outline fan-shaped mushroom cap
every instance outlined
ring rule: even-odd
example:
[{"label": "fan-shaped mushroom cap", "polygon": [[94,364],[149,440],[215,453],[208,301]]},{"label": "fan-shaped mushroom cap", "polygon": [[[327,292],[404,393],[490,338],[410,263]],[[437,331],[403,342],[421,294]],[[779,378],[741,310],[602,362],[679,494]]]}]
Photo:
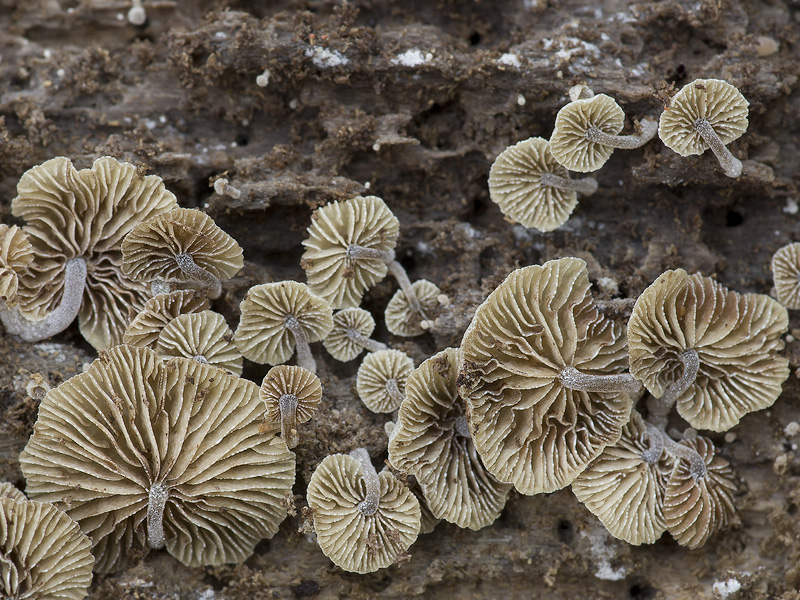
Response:
[{"label": "fan-shaped mushroom cap", "polygon": [[165,358],[181,357],[188,358],[207,364],[225,369],[236,375],[242,375],[243,356],[233,341],[233,334],[222,315],[209,310],[199,312],[180,315],[165,326],[159,335],[155,349],[158,354]]},{"label": "fan-shaped mushroom cap", "polygon": [[122,272],[121,240],[139,221],[176,207],[176,198],[165,188],[162,179],[154,175],[143,177],[137,174],[135,166],[106,156],[95,160],[91,169],[76,170],[68,158],[56,157],[23,173],[17,187],[18,196],[12,201],[12,214],[27,221],[22,229],[28,234],[36,260],[20,276],[19,309],[24,318],[41,319],[59,305],[63,292],[65,266],[70,259],[81,257],[86,261],[88,271],[79,316],[80,330],[88,342],[98,349],[105,349],[120,343],[131,314],[140,311],[149,293],[145,286],[131,281]]},{"label": "fan-shaped mushroom cap", "polygon": [[25,270],[34,258],[32,246],[26,234],[19,227],[0,224],[0,302],[4,303],[6,308],[13,308],[17,303],[18,280],[19,274]]},{"label": "fan-shaped mushroom cap", "polygon": [[0,499],[9,499],[21,502],[27,501],[28,499],[23,493],[12,484],[8,482],[2,482],[0,485]]},{"label": "fan-shaped mushroom cap", "polygon": [[577,191],[564,189],[546,184],[543,175],[547,174],[565,179],[569,177],[568,171],[553,157],[548,140],[538,137],[533,137],[509,147],[498,156],[491,168],[488,182],[491,200],[497,204],[504,215],[528,228],[535,228],[544,232],[549,232],[564,224],[578,203]]},{"label": "fan-shaped mushroom cap", "polygon": [[389,566],[410,547],[419,535],[421,515],[419,503],[414,495],[387,470],[379,474],[380,495],[377,510],[374,514],[367,516],[358,507],[367,497],[367,487],[359,460],[347,455],[337,454],[325,458],[312,474],[307,493],[308,502],[313,511],[314,526],[320,548],[336,565],[348,571],[360,573],[369,573]]},{"label": "fan-shaped mushroom cap", "polygon": [[681,356],[688,350],[696,351],[699,359],[699,369],[695,380],[677,399],[677,412],[695,428],[725,431],[737,424],[744,414],[771,406],[780,394],[782,384],[789,375],[788,360],[776,354],[784,347],[781,335],[788,327],[787,309],[768,296],[757,294],[739,294],[700,274],[689,276],[683,269],[666,271],[637,298],[628,326],[630,371],[655,397],[661,397],[669,384],[678,379],[683,371]]},{"label": "fan-shaped mushroom cap", "polygon": [[[389,349],[368,354],[360,366],[357,373],[356,387],[359,397],[369,410],[378,413],[388,413],[397,409],[400,405],[405,394],[406,380],[414,369],[414,365],[412,359],[402,352],[397,350]],[[397,388],[394,392],[393,386]]]},{"label": "fan-shaped mushroom cap", "polygon": [[178,256],[189,255],[195,264],[220,280],[229,279],[238,273],[243,266],[243,252],[238,243],[229,235],[219,228],[211,217],[196,209],[176,208],[168,212],[157,215],[136,225],[125,238],[122,245],[123,259],[123,273],[134,281],[149,282],[158,279],[169,281],[187,282],[195,279],[186,274],[177,261]]},{"label": "fan-shaped mushroom cap", "polygon": [[793,243],[782,247],[773,255],[771,263],[774,283],[778,301],[788,309],[795,310],[800,309],[800,243]]},{"label": "fan-shaped mushroom cap", "polygon": [[204,290],[180,290],[166,294],[160,294],[149,299],[142,310],[131,322],[126,329],[123,338],[123,343],[136,346],[154,348],[164,327],[174,319],[183,314],[188,314],[203,311],[210,308],[207,295]]},{"label": "fan-shaped mushroom cap", "polygon": [[275,433],[258,433],[263,407],[255,384],[213,367],[178,357],[164,362],[153,350],[119,345],[95,360],[87,371],[70,379],[49,392],[40,406],[34,433],[19,459],[30,497],[62,506],[92,538],[98,573],[122,569],[130,552],[165,545],[170,553],[187,566],[214,565],[241,562],[251,554],[257,541],[273,536],[287,512],[282,500],[294,484],[295,457]]},{"label": "fan-shaped mushroom cap", "polygon": [[334,309],[359,306],[364,292],[379,282],[387,275],[388,265],[380,259],[351,258],[348,253],[348,246],[355,245],[383,252],[393,252],[399,232],[399,223],[382,199],[374,196],[359,197],[342,202],[332,203],[319,208],[312,214],[312,222],[308,229],[309,236],[303,243],[305,250],[302,257],[301,266],[305,269],[309,287],[313,293],[329,302]]},{"label": "fan-shaped mushroom cap", "polygon": [[375,322],[370,312],[358,307],[353,307],[341,310],[333,314],[333,327],[330,333],[323,341],[324,346],[334,359],[345,362],[355,359],[366,347],[357,338],[369,338],[375,328]]},{"label": "fan-shaped mushroom cap", "polygon": [[296,342],[295,336],[287,326],[287,319],[292,318],[296,319],[305,332],[308,342],[320,341],[328,335],[333,327],[332,310],[328,302],[312,294],[305,284],[292,281],[282,281],[258,285],[250,288],[240,305],[241,319],[235,334],[235,342],[245,357],[257,363],[278,364],[285,363],[294,353]]},{"label": "fan-shaped mushroom cap", "polygon": [[645,425],[639,414],[633,410],[630,421],[623,429],[622,436],[616,444],[606,447],[600,456],[572,482],[572,490],[577,498],[597,517],[614,537],[635,545],[650,544],[658,540],[667,528],[663,512],[664,492],[672,467],[665,452],[661,459],[651,464],[644,460],[643,455],[650,447]]},{"label": "fan-shaped mushroom cap", "polygon": [[626,393],[581,391],[568,388],[561,381],[562,372],[570,367],[591,375],[619,373],[626,368],[625,341],[620,324],[610,321],[592,304],[586,262],[572,257],[514,270],[478,309],[462,341],[459,363],[459,390],[466,403],[473,440],[487,470],[502,482],[512,483],[520,493],[531,494],[554,491],[571,483],[606,447],[616,442],[630,416],[632,401]]},{"label": "fan-shaped mushroom cap", "polygon": [[560,109],[556,117],[553,134],[550,139],[550,151],[557,162],[572,171],[584,173],[599,170],[613,153],[615,148],[587,139],[587,131],[593,127],[609,135],[619,135],[624,125],[624,112],[614,99],[604,94],[598,94],[593,97],[572,101]]},{"label": "fan-shaped mushroom cap", "polygon": [[389,461],[395,468],[414,475],[421,486],[424,497],[434,516],[474,530],[490,525],[499,515],[505,505],[511,486],[497,482],[484,468],[478,456],[468,430],[463,402],[459,396],[456,385],[457,365],[457,350],[449,347],[428,359],[412,372],[406,383],[406,397],[399,409],[398,420],[389,444]]},{"label": "fan-shaped mushroom cap", "polygon": [[[288,427],[283,428],[283,436],[290,448],[296,447],[297,434],[296,430],[292,431],[297,424],[309,421],[318,408],[322,397],[322,388],[320,380],[315,374],[299,366],[278,365],[270,369],[263,380],[260,390],[260,398],[264,403],[266,409],[265,418],[268,422],[279,423],[287,423]],[[286,398],[292,401],[288,409],[291,414],[285,414],[287,410]]]},{"label": "fan-shaped mushroom cap", "polygon": [[[424,334],[426,330],[421,327],[421,315],[414,310],[410,305],[403,290],[399,289],[395,293],[388,304],[385,313],[385,321],[387,328],[392,334],[404,337],[411,337]],[[412,284],[413,292],[417,297],[424,313],[430,318],[433,312],[437,310],[439,306],[438,298],[442,291],[433,283],[424,279],[416,281]]]},{"label": "fan-shaped mushroom cap", "polygon": [[20,501],[0,497],[0,592],[3,598],[39,600],[63,599],[68,600],[80,600],[86,597],[92,578],[94,559],[90,551],[91,543],[88,537],[82,533],[77,523],[51,504],[24,500]]},{"label": "fan-shaped mushroom cap", "polygon": [[682,156],[699,155],[709,149],[709,145],[698,131],[696,126],[697,120],[706,119],[722,142],[726,145],[742,136],[748,127],[748,102],[736,87],[724,81],[715,79],[698,79],[682,88],[671,100],[669,108],[660,116],[658,133],[660,138],[665,145]]},{"label": "fan-shaped mushroom cap", "polygon": [[679,460],[668,481],[664,498],[664,514],[668,530],[678,543],[691,549],[699,548],[717,531],[723,528],[734,519],[736,513],[733,496],[736,487],[733,481],[733,474],[728,462],[716,455],[713,442],[703,436],[692,440],[684,440],[679,442],[697,451],[706,462],[706,477],[698,479],[693,478],[688,460]]}]

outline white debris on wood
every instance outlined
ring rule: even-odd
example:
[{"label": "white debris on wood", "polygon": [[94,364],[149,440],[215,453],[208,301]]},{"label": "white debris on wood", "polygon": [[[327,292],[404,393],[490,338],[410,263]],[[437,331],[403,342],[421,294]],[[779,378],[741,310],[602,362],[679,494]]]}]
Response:
[{"label": "white debris on wood", "polygon": [[596,569],[594,575],[597,579],[612,581],[619,581],[625,578],[628,573],[628,569],[624,565],[614,568],[611,561],[617,558],[615,546],[616,542],[603,530],[597,529],[592,531],[581,531],[580,535],[588,539],[590,543],[590,553],[595,562]]},{"label": "white debris on wood", "polygon": [[798,213],[800,211],[800,207],[797,200],[792,198],[786,198],[786,205],[783,209],[783,212],[793,215]]},{"label": "white debris on wood", "polygon": [[331,50],[320,46],[316,46],[306,49],[305,56],[311,58],[313,64],[320,68],[331,68],[348,64],[350,60],[339,52],[335,50]]},{"label": "white debris on wood", "polygon": [[395,65],[399,65],[407,67],[415,67],[429,62],[433,57],[431,53],[427,53],[424,55],[417,47],[406,51],[400,54],[395,58],[391,59],[390,62]]},{"label": "white debris on wood", "polygon": [[741,582],[734,578],[730,578],[724,581],[718,581],[713,584],[712,590],[715,595],[720,598],[727,598],[742,589]]},{"label": "white debris on wood", "polygon": [[519,57],[513,53],[505,53],[500,56],[497,62],[500,64],[516,68],[520,68],[521,64]]}]

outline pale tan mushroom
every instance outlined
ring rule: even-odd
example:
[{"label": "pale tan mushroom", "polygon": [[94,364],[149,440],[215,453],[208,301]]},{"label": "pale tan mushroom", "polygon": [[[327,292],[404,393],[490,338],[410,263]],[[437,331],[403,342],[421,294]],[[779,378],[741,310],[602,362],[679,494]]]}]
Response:
[{"label": "pale tan mushroom", "polygon": [[490,196],[506,217],[528,228],[534,228],[540,231],[549,232],[564,224],[578,203],[578,193],[589,196],[597,190],[598,183],[594,178],[570,179],[568,171],[553,157],[548,140],[538,137],[533,137],[509,147],[500,154],[492,165],[488,181]]},{"label": "pale tan mushroom", "polygon": [[242,372],[243,357],[233,340],[233,333],[222,315],[209,310],[199,312],[180,315],[171,321],[162,329],[154,348],[157,353],[166,359],[176,357],[189,358],[201,363],[219,367],[239,376]]},{"label": "pale tan mushroom", "polygon": [[699,155],[710,148],[717,158],[727,177],[738,177],[742,170],[742,162],[733,156],[726,145],[742,136],[748,127],[748,102],[736,87],[724,81],[715,79],[698,79],[685,86],[670,100],[670,104],[661,115],[658,130],[659,137],[666,146],[682,156]]},{"label": "pale tan mushroom", "polygon": [[282,438],[291,450],[299,444],[298,424],[309,421],[318,408],[322,397],[322,387],[319,378],[313,373],[299,366],[278,365],[270,369],[264,378],[260,390],[260,398],[265,404],[265,421],[280,424]]},{"label": "pale tan mushroom", "polygon": [[792,243],[778,249],[773,256],[771,262],[774,283],[778,301],[788,309],[793,310],[800,309],[800,243]]},{"label": "pale tan mushroom", "polygon": [[273,536],[287,512],[285,498],[294,483],[295,458],[275,432],[259,433],[263,409],[257,385],[216,368],[179,358],[164,361],[150,349],[122,345],[112,349],[93,362],[87,371],[66,381],[49,392],[39,409],[34,433],[19,459],[31,498],[51,502],[64,509],[91,538],[99,572],[111,572],[124,567],[130,554],[163,547],[185,565],[195,566],[242,562],[252,553],[257,541]]},{"label": "pale tan mushroom", "polygon": [[203,290],[178,290],[170,293],[157,295],[147,301],[143,309],[131,322],[126,329],[123,338],[123,343],[136,346],[154,348],[164,327],[180,315],[203,311],[210,308],[207,293]]},{"label": "pale tan mushroom", "polygon": [[419,535],[421,515],[419,503],[414,495],[387,470],[377,473],[365,449],[360,448],[347,455],[338,454],[326,457],[313,473],[307,491],[308,503],[312,510],[314,527],[321,550],[338,566],[345,570],[363,574],[390,566],[407,551]]},{"label": "pale tan mushroom", "polygon": [[478,456],[470,435],[463,404],[456,387],[457,363],[457,350],[449,347],[425,361],[410,374],[406,382],[406,396],[399,410],[397,423],[391,435],[388,451],[390,463],[399,470],[414,475],[418,481],[427,504],[433,515],[466,528],[477,530],[494,522],[504,507],[512,486],[500,483],[486,471]]},{"label": "pale tan mushroom", "polygon": [[375,352],[388,349],[386,345],[370,338],[375,326],[375,322],[371,314],[362,308],[354,307],[338,311],[333,316],[333,329],[323,341],[324,348],[337,360],[345,362],[355,359],[365,348],[368,352]]},{"label": "pale tan mushroom", "polygon": [[316,373],[316,363],[310,351],[309,343],[322,340],[329,334],[333,326],[332,310],[328,302],[312,294],[306,285],[291,280],[258,285],[249,289],[245,298],[240,304],[241,318],[235,333],[236,344],[247,359],[262,364],[267,363],[273,365],[285,363],[297,349],[297,365]]},{"label": "pale tan mushroom", "polygon": [[415,296],[422,310],[418,312],[409,302],[405,292],[401,289],[397,290],[387,305],[384,316],[386,325],[390,333],[404,337],[411,337],[424,334],[427,330],[424,325],[434,316],[440,305],[439,300],[442,291],[433,283],[424,279],[416,281],[411,285]]},{"label": "pale tan mushroom", "polygon": [[408,377],[414,369],[413,361],[403,352],[391,349],[375,352],[367,355],[357,371],[356,387],[359,397],[369,410],[378,413],[387,413],[396,410],[402,402],[405,396],[405,385]]},{"label": "pale tan mushroom", "polygon": [[19,227],[0,224],[0,309],[9,309],[17,306],[18,277],[28,266],[34,258],[32,246],[27,235]]}]

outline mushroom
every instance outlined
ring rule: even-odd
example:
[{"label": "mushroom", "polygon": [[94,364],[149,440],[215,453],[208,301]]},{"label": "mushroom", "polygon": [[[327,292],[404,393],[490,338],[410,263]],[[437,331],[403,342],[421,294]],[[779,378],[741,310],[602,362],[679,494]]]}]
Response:
[{"label": "mushroom", "polygon": [[354,307],[338,311],[333,316],[333,329],[323,341],[324,346],[334,359],[345,362],[355,359],[365,348],[369,353],[387,349],[386,345],[370,338],[375,326],[375,322],[371,314],[362,308]]},{"label": "mushroom", "polygon": [[800,243],[792,243],[778,249],[772,257],[771,264],[775,289],[778,301],[788,309],[793,310],[800,309]]},{"label": "mushroom", "polygon": [[404,353],[397,350],[390,349],[375,352],[367,355],[357,371],[356,388],[359,397],[369,410],[378,413],[388,413],[397,409],[405,397],[405,387],[407,378],[414,369],[413,361]]},{"label": "mushroom", "polygon": [[682,269],[667,271],[642,293],[634,305],[627,332],[631,375],[642,381],[655,399],[648,404],[650,419],[663,429],[668,411],[676,404],[678,412],[694,428],[723,432],[736,425],[744,414],[772,406],[789,374],[787,359],[777,355],[784,345],[781,336],[788,328],[787,310],[773,299],[761,294],[739,294],[700,274],[690,276]]},{"label": "mushroom", "polygon": [[181,315],[204,311],[210,308],[207,294],[205,290],[179,290],[170,293],[157,295],[147,301],[143,309],[131,322],[126,329],[123,338],[125,344],[154,349],[163,328],[174,319]]},{"label": "mushroom", "polygon": [[724,81],[715,79],[698,79],[683,87],[670,101],[660,118],[658,130],[659,137],[666,146],[682,156],[700,155],[710,148],[717,158],[725,174],[729,177],[735,178],[740,176],[742,171],[742,162],[733,156],[726,146],[743,135],[748,126],[748,102],[736,87]]},{"label": "mushroom", "polygon": [[584,173],[598,170],[603,166],[615,149],[634,149],[643,145],[655,136],[658,126],[654,119],[646,118],[640,122],[640,133],[635,135],[618,135],[623,128],[625,116],[623,110],[614,99],[604,94],[598,94],[587,98],[582,97],[572,101],[560,109],[557,115],[549,146],[554,159],[569,170]]},{"label": "mushroom", "polygon": [[243,357],[233,340],[233,334],[222,315],[209,310],[199,312],[180,315],[167,324],[161,331],[154,349],[160,355],[165,358],[179,357],[192,359],[200,363],[219,367],[239,376],[242,372]]},{"label": "mushroom", "polygon": [[18,277],[34,259],[33,250],[27,235],[19,227],[0,224],[0,310],[13,308],[17,305]]},{"label": "mushroom", "polygon": [[439,299],[442,291],[433,283],[423,279],[414,282],[411,287],[422,310],[416,310],[409,301],[404,290],[400,289],[395,293],[387,305],[384,316],[386,325],[390,333],[404,337],[411,337],[424,334],[433,322],[429,320],[440,305]]},{"label": "mushroom", "polygon": [[92,578],[94,559],[91,553],[91,542],[71,518],[51,504],[31,501],[0,497],[0,591],[1,597],[13,600],[49,600],[53,599],[80,600],[86,597]]},{"label": "mushroom", "polygon": [[564,224],[578,203],[578,193],[591,196],[599,186],[594,178],[570,179],[567,169],[554,159],[548,141],[539,137],[533,137],[506,148],[496,159],[491,168],[488,183],[491,198],[505,216],[527,228],[534,228],[544,232],[549,232]]},{"label": "mushroom", "polygon": [[193,209],[176,208],[168,212],[157,215],[136,225],[125,238],[122,245],[123,261],[123,271],[131,280],[149,283],[155,281],[196,282],[209,290],[209,295],[213,300],[221,295],[221,279],[230,279],[243,268],[243,251],[234,239],[217,226],[213,219],[201,211]]},{"label": "mushroom", "polygon": [[131,555],[163,547],[187,567],[242,562],[252,553],[257,541],[273,536],[286,514],[285,498],[294,483],[295,458],[275,432],[265,435],[258,431],[263,410],[255,384],[210,366],[178,357],[164,362],[153,350],[121,345],[107,351],[86,370],[50,391],[40,406],[33,435],[19,458],[30,498],[54,503],[72,516],[91,539],[99,573],[122,569]]},{"label": "mushroom", "polygon": [[176,207],[175,195],[165,189],[160,177],[139,175],[135,166],[106,156],[95,160],[91,169],[76,170],[68,158],[56,157],[30,169],[23,174],[17,186],[17,196],[12,202],[12,214],[27,221],[23,229],[28,236],[36,259],[19,277],[19,307],[0,313],[7,332],[20,336],[26,341],[38,341],[64,331],[78,315],[82,336],[97,349],[105,349],[120,343],[130,314],[140,311],[146,299],[146,288],[124,276],[122,269],[121,240],[139,221]]},{"label": "mushroom", "polygon": [[309,421],[318,408],[322,395],[322,387],[319,378],[313,373],[299,366],[280,365],[271,368],[264,378],[260,390],[260,398],[266,406],[265,421],[281,424],[281,435],[290,450],[299,444],[298,424]]},{"label": "mushroom", "polygon": [[406,396],[399,410],[397,423],[391,435],[388,450],[390,463],[397,469],[414,475],[420,486],[426,503],[435,517],[444,519],[461,527],[477,530],[490,524],[497,518],[505,505],[511,486],[497,482],[482,465],[471,438],[463,404],[456,387],[457,349],[447,348],[425,361],[410,374],[406,382]]},{"label": "mushroom", "polygon": [[364,574],[390,566],[405,553],[418,536],[420,529],[421,515],[419,503],[413,493],[388,471],[377,473],[366,450],[360,447],[348,455],[338,454],[326,457],[313,473],[307,489],[308,504],[311,508],[317,540],[323,553],[344,570]]},{"label": "mushroom", "polygon": [[459,358],[458,390],[466,402],[471,434],[479,454],[488,471],[503,483],[511,483],[523,494],[551,492],[569,485],[607,446],[616,443],[631,414],[630,377],[621,372],[626,368],[625,340],[621,324],[609,320],[593,305],[586,263],[580,259],[569,257],[515,270],[495,289],[478,309],[462,340]]},{"label": "mushroom", "polygon": [[297,349],[297,365],[316,373],[316,363],[310,351],[309,343],[324,339],[333,328],[332,310],[328,302],[312,294],[306,285],[291,280],[258,285],[250,288],[240,306],[241,315],[239,325],[235,333],[236,344],[246,358],[260,364],[267,363],[273,365],[285,363]]}]

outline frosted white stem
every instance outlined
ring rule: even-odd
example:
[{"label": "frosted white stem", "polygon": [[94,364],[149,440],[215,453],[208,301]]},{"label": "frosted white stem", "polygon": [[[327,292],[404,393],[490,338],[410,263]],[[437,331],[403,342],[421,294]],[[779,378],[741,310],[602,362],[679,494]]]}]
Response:
[{"label": "frosted white stem", "polygon": [[708,145],[717,158],[726,176],[733,178],[740,177],[742,170],[742,162],[732,155],[730,151],[723,143],[706,118],[696,120],[694,125],[696,130]]},{"label": "frosted white stem", "polygon": [[83,298],[87,275],[87,268],[85,260],[80,256],[67,261],[64,270],[64,282],[61,300],[57,308],[50,312],[44,319],[36,321],[29,320],[22,316],[17,308],[0,312],[0,316],[7,333],[20,336],[26,342],[36,342],[46,339],[63,331],[72,323],[79,313]]},{"label": "frosted white stem", "polygon": [[[690,473],[695,480],[705,478],[707,470],[705,461],[696,450],[681,444],[673,440],[660,428],[650,423],[646,423],[647,432],[651,439],[655,444],[651,449],[642,454],[643,459],[647,461],[645,454],[651,450],[655,453],[655,448],[660,445],[660,447],[679,459],[688,461],[690,465]],[[655,460],[660,456],[660,451],[658,456]]]},{"label": "frosted white stem", "polygon": [[634,149],[642,146],[654,137],[658,129],[658,122],[652,119],[646,118],[641,121],[640,125],[641,133],[621,136],[609,134],[596,127],[590,127],[586,132],[586,138],[590,141],[615,148],[620,149]]},{"label": "frosted white stem", "polygon": [[157,482],[152,485],[149,492],[149,497],[147,515],[148,545],[153,549],[159,549],[164,547],[165,541],[163,526],[163,515],[166,502],[169,497],[168,488],[162,482]]},{"label": "frosted white stem", "polygon": [[192,357],[194,361],[199,363],[202,364],[209,364],[208,360],[203,356],[201,355],[196,355]]},{"label": "frosted white stem", "polygon": [[295,448],[299,442],[299,435],[297,431],[297,413],[298,401],[297,397],[291,394],[283,394],[279,399],[279,407],[281,415],[281,424],[282,438],[289,449]]},{"label": "frosted white stem", "polygon": [[346,331],[346,336],[354,342],[360,345],[369,352],[375,352],[388,349],[387,345],[372,339],[362,334],[353,328],[348,328]]},{"label": "frosted white stem", "polygon": [[202,283],[209,291],[209,297],[213,299],[219,298],[222,292],[221,282],[217,277],[195,263],[191,255],[185,254],[180,254],[175,257],[176,262],[183,273],[191,279]]},{"label": "frosted white stem", "polygon": [[296,317],[292,315],[288,315],[285,319],[286,328],[291,331],[294,336],[295,340],[297,355],[297,365],[313,373],[316,373],[316,363],[311,353],[306,333],[302,325]]},{"label": "frosted white stem", "polygon": [[385,263],[388,267],[388,272],[395,278],[403,292],[412,311],[420,315],[422,319],[426,319],[426,316],[422,310],[421,305],[416,295],[413,290],[412,285],[405,270],[400,263],[395,260],[395,253],[392,251],[384,251],[352,244],[347,247],[347,257],[354,260],[363,259],[379,260]]},{"label": "frosted white stem", "polygon": [[456,419],[454,428],[457,434],[463,437],[467,438],[471,438],[471,436],[466,416],[465,415],[461,415]]},{"label": "frosted white stem", "polygon": [[623,373],[608,375],[595,375],[582,373],[573,367],[566,367],[561,373],[559,378],[563,385],[570,389],[591,392],[623,392],[633,395],[640,394],[643,390],[642,384],[629,373]]},{"label": "frosted white stem", "polygon": [[688,349],[678,356],[683,365],[683,371],[679,379],[670,384],[660,398],[653,398],[649,399],[647,405],[648,409],[649,419],[658,426],[664,429],[666,428],[667,416],[679,397],[690,387],[695,380],[699,369],[699,357],[695,349]]},{"label": "frosted white stem", "polygon": [[361,468],[366,490],[366,495],[364,500],[358,504],[359,511],[366,516],[373,516],[379,507],[380,493],[380,482],[379,477],[372,463],[368,453],[365,448],[358,448],[351,451],[349,455],[359,461]]},{"label": "frosted white stem", "polygon": [[402,403],[406,396],[401,392],[399,388],[398,382],[395,378],[391,378],[386,381],[385,387],[388,394],[392,399],[398,406]]},{"label": "frosted white stem", "polygon": [[572,179],[566,178],[550,173],[544,172],[540,178],[541,184],[546,187],[551,187],[568,191],[574,191],[583,195],[588,196],[596,192],[598,188],[598,183],[594,178],[588,177],[580,179]]}]

